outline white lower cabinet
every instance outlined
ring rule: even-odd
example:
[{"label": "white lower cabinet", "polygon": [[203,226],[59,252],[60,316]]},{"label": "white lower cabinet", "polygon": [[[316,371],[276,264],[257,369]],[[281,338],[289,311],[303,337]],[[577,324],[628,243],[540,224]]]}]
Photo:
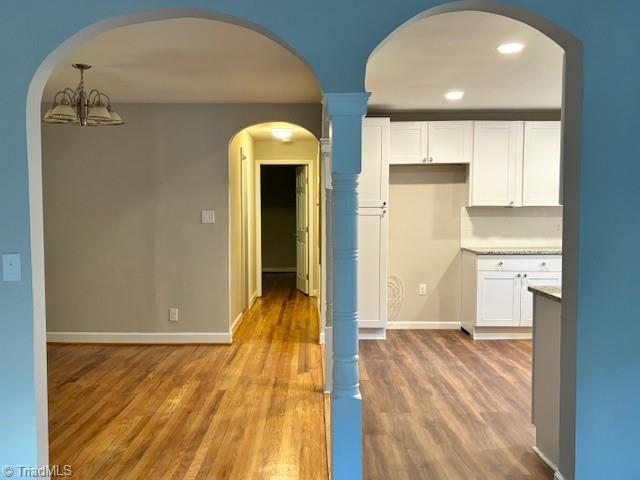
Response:
[{"label": "white lower cabinet", "polygon": [[[463,257],[462,327],[476,338],[484,338],[478,333],[490,332],[489,338],[523,338],[518,335],[527,335],[532,324],[533,314],[533,296],[528,290],[529,286],[561,286],[562,277],[561,270],[561,255],[516,255],[496,256],[480,255],[465,251]],[[519,334],[518,328],[524,329]],[[505,329],[501,335],[500,328]]]}]

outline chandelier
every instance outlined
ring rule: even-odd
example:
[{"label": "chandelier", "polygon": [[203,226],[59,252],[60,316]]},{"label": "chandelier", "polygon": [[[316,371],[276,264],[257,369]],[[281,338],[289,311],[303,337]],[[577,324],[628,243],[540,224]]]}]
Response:
[{"label": "chandelier", "polygon": [[91,65],[83,64],[73,64],[73,67],[80,71],[80,81],[76,89],[66,88],[55,94],[52,107],[44,114],[42,121],[46,123],[61,124],[72,124],[81,126],[122,125],[124,122],[120,115],[112,109],[109,97],[104,93],[96,89],[92,89],[87,93],[84,88],[84,72],[92,67]]}]

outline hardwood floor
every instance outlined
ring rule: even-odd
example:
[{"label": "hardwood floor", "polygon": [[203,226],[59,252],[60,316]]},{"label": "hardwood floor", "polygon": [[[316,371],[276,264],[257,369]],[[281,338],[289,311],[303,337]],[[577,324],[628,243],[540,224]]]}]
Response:
[{"label": "hardwood floor", "polygon": [[[275,275],[265,280],[265,296],[254,305],[239,328],[233,345],[137,346],[81,345],[49,345],[50,464],[73,465],[75,479],[279,479],[328,479],[321,355],[314,301],[294,290],[294,277]],[[530,423],[530,342],[474,342],[458,331],[389,331],[387,341],[361,341],[361,386],[364,402],[364,471],[366,480],[453,480],[552,479],[552,473],[533,452],[534,431]]]},{"label": "hardwood floor", "polygon": [[460,331],[413,331],[391,330],[386,341],[361,341],[361,386],[364,403],[364,477],[368,480],[416,480],[420,479],[451,480],[552,479],[553,473],[530,448],[534,443],[534,427],[530,425],[531,343],[524,341],[506,341],[474,342]]},{"label": "hardwood floor", "polygon": [[327,479],[327,465],[321,348],[318,344],[318,323],[314,300],[296,292],[292,275],[274,275],[265,280],[265,294],[250,311],[237,332],[234,344],[227,346],[196,345],[170,346],[49,345],[48,349],[49,375],[50,464],[72,464],[75,479],[280,479]]}]

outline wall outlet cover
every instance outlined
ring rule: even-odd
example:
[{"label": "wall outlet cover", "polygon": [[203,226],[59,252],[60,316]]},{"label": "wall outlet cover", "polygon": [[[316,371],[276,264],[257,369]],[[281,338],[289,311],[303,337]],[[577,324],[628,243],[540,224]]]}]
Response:
[{"label": "wall outlet cover", "polygon": [[172,322],[178,322],[179,320],[179,309],[174,307],[171,307],[169,310],[169,321]]},{"label": "wall outlet cover", "polygon": [[425,296],[427,293],[427,289],[426,284],[419,284],[419,296]]},{"label": "wall outlet cover", "polygon": [[215,222],[215,211],[213,210],[202,210],[201,213],[201,223],[204,224],[214,224]]},{"label": "wall outlet cover", "polygon": [[2,280],[6,282],[17,282],[21,281],[21,259],[20,254],[14,253],[16,254],[2,254]]}]

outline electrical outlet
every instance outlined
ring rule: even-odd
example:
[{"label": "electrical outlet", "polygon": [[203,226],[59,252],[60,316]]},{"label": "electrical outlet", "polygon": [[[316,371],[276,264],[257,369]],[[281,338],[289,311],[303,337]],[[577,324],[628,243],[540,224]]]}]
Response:
[{"label": "electrical outlet", "polygon": [[427,293],[427,288],[426,284],[422,283],[420,284],[419,285],[419,296],[425,296]]},{"label": "electrical outlet", "polygon": [[172,322],[178,322],[179,320],[179,309],[174,307],[171,307],[169,310],[169,321]]}]

